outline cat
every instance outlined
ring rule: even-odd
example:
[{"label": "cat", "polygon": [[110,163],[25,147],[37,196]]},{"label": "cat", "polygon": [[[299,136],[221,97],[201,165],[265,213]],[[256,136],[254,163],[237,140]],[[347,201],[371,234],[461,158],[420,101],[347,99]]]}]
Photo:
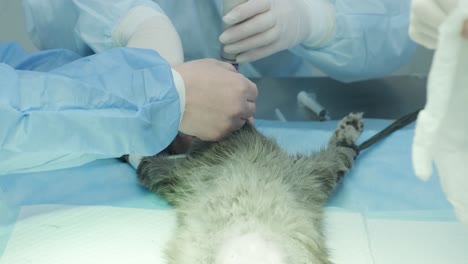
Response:
[{"label": "cat", "polygon": [[351,113],[340,121],[326,148],[317,153],[306,155],[289,155],[281,149],[275,141],[264,136],[251,125],[246,124],[243,128],[218,142],[195,142],[187,157],[175,159],[163,154],[143,158],[137,170],[137,176],[140,183],[151,191],[159,194],[177,209],[177,229],[173,238],[166,247],[167,264],[332,264],[323,233],[323,208],[328,198],[346,173],[351,167],[357,154],[355,142],[362,132],[364,127],[361,113]]}]

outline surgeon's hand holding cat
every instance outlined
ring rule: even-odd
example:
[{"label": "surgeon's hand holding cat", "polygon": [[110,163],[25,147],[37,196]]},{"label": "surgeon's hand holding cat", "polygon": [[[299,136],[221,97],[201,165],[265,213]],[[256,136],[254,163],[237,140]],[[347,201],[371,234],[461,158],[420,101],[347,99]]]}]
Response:
[{"label": "surgeon's hand holding cat", "polygon": [[221,139],[229,133],[242,127],[247,120],[252,120],[256,107],[256,100],[258,92],[255,84],[242,75],[238,73],[231,64],[211,59],[205,59],[188,62],[175,67],[175,70],[180,73],[184,81],[185,87],[185,108],[179,130],[185,134],[197,137],[206,141],[213,141]]}]

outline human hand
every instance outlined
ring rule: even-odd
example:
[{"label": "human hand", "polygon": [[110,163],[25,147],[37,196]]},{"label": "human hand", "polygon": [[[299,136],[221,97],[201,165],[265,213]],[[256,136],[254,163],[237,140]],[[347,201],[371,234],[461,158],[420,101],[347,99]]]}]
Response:
[{"label": "human hand", "polygon": [[181,76],[184,81],[185,87],[185,108],[179,130],[185,134],[198,137],[203,140],[210,141],[220,140],[227,134],[242,127],[246,121],[252,118],[256,108],[256,100],[258,93],[256,85],[252,82],[236,71],[234,67],[230,64],[212,59],[203,59],[185,63],[174,68]]},{"label": "human hand", "polygon": [[161,14],[157,14],[140,24],[134,32],[132,32],[128,40],[126,47],[141,48],[151,49],[156,51],[172,66],[181,65],[184,61],[184,57],[182,45],[180,38],[174,26],[167,16]]},{"label": "human hand", "polygon": [[[438,31],[440,26],[447,17],[455,8],[458,4],[458,0],[413,0],[411,8],[410,26],[409,33],[411,38],[416,42],[430,49],[435,49],[438,41]],[[466,38],[468,38],[468,20],[465,20],[463,31],[460,33]]]},{"label": "human hand", "polygon": [[239,63],[250,62],[270,55],[279,51],[291,48],[301,43],[312,48],[318,48],[327,44],[335,34],[335,10],[328,0],[250,0],[232,9],[222,20],[228,27],[221,35],[219,39],[224,45],[224,52],[231,54],[238,54],[236,60]]}]

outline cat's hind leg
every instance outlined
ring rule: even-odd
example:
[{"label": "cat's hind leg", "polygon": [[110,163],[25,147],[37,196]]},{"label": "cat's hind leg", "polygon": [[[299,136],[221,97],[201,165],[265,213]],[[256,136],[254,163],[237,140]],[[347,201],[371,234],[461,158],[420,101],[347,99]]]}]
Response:
[{"label": "cat's hind leg", "polygon": [[302,196],[308,203],[311,199],[316,202],[323,203],[327,200],[329,195],[334,191],[337,185],[352,166],[357,153],[355,142],[364,130],[364,124],[362,119],[363,113],[351,113],[340,121],[328,144],[327,148],[313,155],[299,155],[295,157],[294,165],[298,176],[291,179],[296,182],[295,186],[299,189]]},{"label": "cat's hind leg", "polygon": [[343,118],[338,124],[338,126],[329,141],[329,145],[336,146],[342,146],[355,148],[355,143],[358,138],[362,133],[364,128],[364,124],[362,119],[363,117],[363,113],[351,113]]}]

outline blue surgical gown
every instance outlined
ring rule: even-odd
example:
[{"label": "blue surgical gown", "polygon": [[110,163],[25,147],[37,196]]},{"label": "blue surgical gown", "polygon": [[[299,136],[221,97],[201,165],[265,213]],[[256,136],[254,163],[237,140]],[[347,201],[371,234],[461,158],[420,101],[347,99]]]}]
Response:
[{"label": "blue surgical gown", "polygon": [[[415,49],[415,45],[408,36],[410,0],[332,0],[337,13],[337,34],[329,45],[320,49],[311,49],[300,45],[254,62],[241,65],[239,71],[249,77],[267,76],[272,77],[305,77],[314,75],[314,69],[318,68],[331,77],[343,81],[352,81],[385,76],[409,60]],[[44,49],[53,48],[67,48],[82,54],[104,51],[116,45],[111,35],[116,25],[134,7],[145,6],[166,14],[172,21],[181,38],[186,60],[205,58],[220,58],[221,47],[218,38],[222,31],[221,24],[222,0],[185,0],[181,1],[171,0],[115,0],[111,1],[93,0],[25,0],[24,4],[27,18],[28,30],[36,45]]]},{"label": "blue surgical gown", "polygon": [[92,56],[81,58],[75,53],[64,50],[53,50],[31,54],[26,53],[19,45],[12,43],[0,43],[0,174],[20,172],[50,170],[80,165],[97,159],[115,157],[130,153],[153,155],[167,146],[177,134],[181,115],[179,97],[173,81],[170,66],[155,51],[139,49],[115,48]]}]

